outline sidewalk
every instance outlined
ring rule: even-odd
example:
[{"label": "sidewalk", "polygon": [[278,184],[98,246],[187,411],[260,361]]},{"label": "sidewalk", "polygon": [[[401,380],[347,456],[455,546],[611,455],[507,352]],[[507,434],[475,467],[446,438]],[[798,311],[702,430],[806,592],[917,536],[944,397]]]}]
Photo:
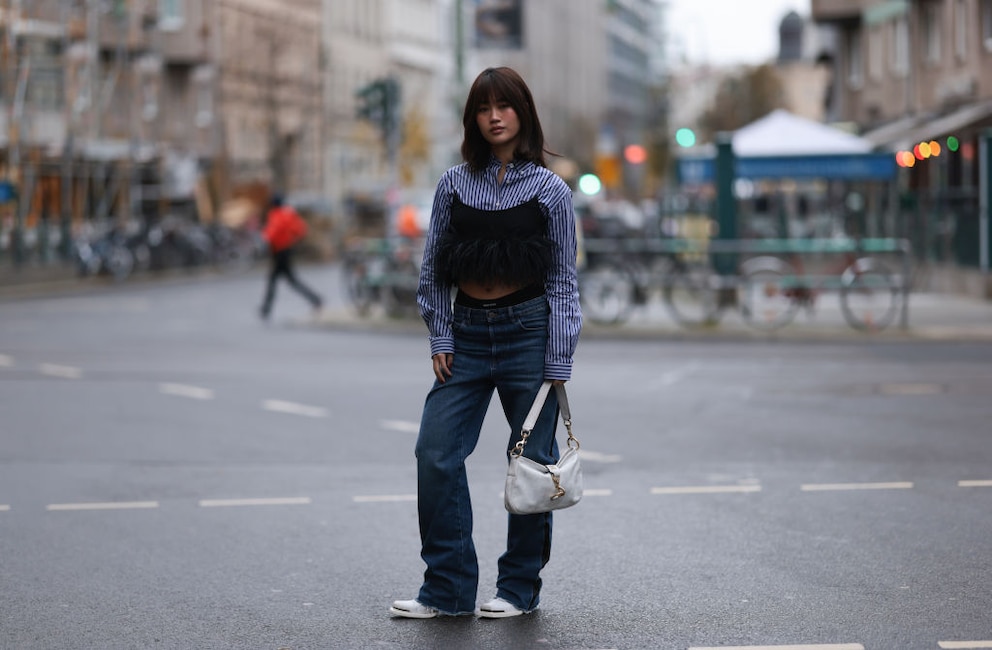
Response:
[{"label": "sidewalk", "polygon": [[[792,323],[772,332],[757,331],[747,325],[735,311],[729,309],[717,325],[686,329],[672,319],[662,304],[655,302],[636,308],[629,321],[621,325],[599,325],[586,319],[583,328],[583,338],[757,341],[830,341],[902,341],[911,340],[992,342],[992,302],[964,295],[939,293],[914,293],[909,296],[907,329],[901,328],[899,319],[891,326],[879,332],[860,332],[847,325],[840,310],[839,297],[835,294],[826,294],[818,299],[815,313],[811,316],[801,309]],[[107,278],[77,278],[71,265],[15,269],[8,267],[0,269],[0,300],[89,291],[97,289],[112,290],[115,282]],[[334,330],[391,331],[421,335],[426,333],[423,322],[415,315],[403,318],[390,318],[374,310],[368,317],[361,317],[342,300],[329,300],[329,306],[319,319],[290,322],[291,326]],[[121,283],[122,287],[144,282],[193,282],[196,275],[184,272],[137,276]],[[336,264],[324,280],[325,286],[339,286]]]}]

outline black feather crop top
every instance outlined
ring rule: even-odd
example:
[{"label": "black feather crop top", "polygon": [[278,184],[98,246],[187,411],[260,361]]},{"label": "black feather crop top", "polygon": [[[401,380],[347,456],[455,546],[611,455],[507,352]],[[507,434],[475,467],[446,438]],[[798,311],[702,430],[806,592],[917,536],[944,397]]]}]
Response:
[{"label": "black feather crop top", "polygon": [[439,281],[453,285],[466,281],[484,284],[498,284],[523,287],[535,283],[543,283],[553,260],[553,243],[546,235],[546,219],[536,197],[520,205],[502,210],[481,210],[462,203],[456,194],[453,198],[449,228],[440,238],[435,253],[435,267]]}]

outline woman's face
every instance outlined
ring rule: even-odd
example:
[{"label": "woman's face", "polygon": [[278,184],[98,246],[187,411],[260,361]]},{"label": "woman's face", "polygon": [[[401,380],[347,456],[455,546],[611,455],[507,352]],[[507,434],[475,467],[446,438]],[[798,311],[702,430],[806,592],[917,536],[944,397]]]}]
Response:
[{"label": "woman's face", "polygon": [[517,114],[507,101],[491,99],[479,105],[476,117],[477,124],[485,140],[496,150],[502,150],[509,149],[510,154],[514,150],[520,130],[520,124]]}]

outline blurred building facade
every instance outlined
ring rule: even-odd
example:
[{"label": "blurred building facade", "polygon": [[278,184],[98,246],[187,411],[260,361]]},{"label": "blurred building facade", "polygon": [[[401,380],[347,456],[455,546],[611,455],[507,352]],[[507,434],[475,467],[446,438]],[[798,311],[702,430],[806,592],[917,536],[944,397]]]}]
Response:
[{"label": "blurred building facade", "polygon": [[919,260],[988,268],[989,233],[981,224],[989,216],[980,214],[980,142],[992,123],[992,0],[812,0],[812,18],[835,29],[838,44],[832,92],[839,117],[857,124],[864,136],[881,150],[912,152],[919,143],[937,142],[943,155],[913,160],[911,168],[901,171],[897,210],[901,233],[913,241]]},{"label": "blurred building facade", "polygon": [[[442,170],[459,160],[462,106],[469,83],[485,66],[510,65],[520,70],[536,94],[556,170],[571,181],[581,172],[597,171],[613,192],[637,194],[643,191],[643,164],[623,159],[626,145],[646,145],[665,107],[650,95],[661,82],[662,25],[660,0],[610,0],[602,2],[491,0],[0,0],[0,148],[3,154],[0,194],[0,254],[17,238],[41,226],[68,237],[74,223],[91,220],[146,218],[148,210],[169,210],[178,202],[191,214],[212,215],[224,200],[247,187],[321,197],[339,210],[356,191],[383,192],[391,186],[432,187]],[[399,82],[401,136],[392,150],[375,123],[358,115],[360,90],[387,77]]]}]

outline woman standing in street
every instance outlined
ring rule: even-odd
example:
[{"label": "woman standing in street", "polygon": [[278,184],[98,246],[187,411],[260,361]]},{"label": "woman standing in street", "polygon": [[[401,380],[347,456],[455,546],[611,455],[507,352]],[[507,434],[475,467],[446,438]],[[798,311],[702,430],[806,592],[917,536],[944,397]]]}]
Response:
[{"label": "woman standing in street", "polygon": [[[550,558],[552,514],[508,515],[507,548],[498,561],[496,597],[476,608],[479,568],[472,536],[472,511],[465,462],[476,446],[494,389],[497,393],[511,431],[507,452],[519,441],[521,427],[543,381],[563,382],[571,378],[572,361],[581,326],[576,267],[576,227],[570,187],[546,167],[544,137],[530,90],[516,71],[505,67],[485,69],[474,81],[464,108],[463,163],[445,171],[437,185],[417,296],[421,314],[427,324],[435,381],[426,398],[416,447],[421,555],[427,566],[418,596],[393,602],[391,614],[411,618],[476,614],[493,619],[529,613],[538,607],[542,582],[539,574]],[[526,445],[524,455],[542,463],[553,463],[560,457],[555,439],[557,403],[553,390]]]}]

